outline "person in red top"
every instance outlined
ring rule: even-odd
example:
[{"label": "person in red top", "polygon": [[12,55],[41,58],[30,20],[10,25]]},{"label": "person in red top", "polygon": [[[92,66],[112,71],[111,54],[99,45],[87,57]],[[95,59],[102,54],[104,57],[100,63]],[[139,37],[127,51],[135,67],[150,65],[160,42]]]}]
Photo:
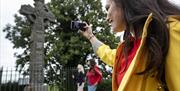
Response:
[{"label": "person in red top", "polygon": [[101,81],[102,77],[102,73],[101,72],[96,64],[97,63],[93,60],[95,59],[91,59],[90,61],[89,59],[90,64],[90,68],[87,73],[86,75],[88,82],[88,91],[96,91],[97,86]]}]

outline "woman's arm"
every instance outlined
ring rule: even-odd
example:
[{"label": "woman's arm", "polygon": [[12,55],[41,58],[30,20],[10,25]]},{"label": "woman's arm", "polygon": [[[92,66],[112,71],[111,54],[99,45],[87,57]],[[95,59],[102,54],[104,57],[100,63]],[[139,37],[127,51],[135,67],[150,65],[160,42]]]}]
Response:
[{"label": "woman's arm", "polygon": [[116,53],[116,49],[112,49],[108,46],[103,43],[96,38],[92,32],[92,30],[91,26],[86,25],[88,26],[84,27],[87,29],[84,31],[80,31],[84,37],[88,39],[92,45],[94,51],[97,55],[98,56],[100,57],[102,61],[106,63],[107,65],[112,66],[113,66],[115,58]]}]

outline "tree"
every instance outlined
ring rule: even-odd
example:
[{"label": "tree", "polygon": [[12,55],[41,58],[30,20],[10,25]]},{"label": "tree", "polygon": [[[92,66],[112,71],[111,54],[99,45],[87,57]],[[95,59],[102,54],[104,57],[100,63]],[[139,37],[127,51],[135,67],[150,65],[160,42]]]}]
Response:
[{"label": "tree", "polygon": [[[118,42],[118,38],[115,38],[113,33],[112,35],[109,30],[110,30],[108,25],[105,20],[105,11],[102,10],[102,5],[100,1],[101,0],[51,0],[51,1],[48,5],[50,9],[56,17],[57,19],[57,24],[53,24],[45,31],[46,35],[46,39],[45,37],[46,42],[44,47],[45,49],[45,61],[46,77],[50,79],[52,74],[58,75],[57,71],[63,67],[67,67],[76,66],[78,63],[85,64],[85,61],[89,55],[93,55],[93,51],[89,42],[84,38],[76,31],[71,30],[70,27],[71,20],[79,20],[86,21],[92,24],[93,24],[93,31],[96,36],[106,44],[109,44],[112,48],[116,47]],[[3,31],[7,33],[6,38],[10,40],[14,45],[13,48],[17,49],[21,48],[24,49],[23,53],[19,54],[20,53],[14,53],[17,58],[16,63],[16,67],[22,69],[27,65],[28,68],[30,56],[29,58],[30,52],[30,40],[31,26],[27,19],[16,14],[15,17],[15,26],[8,24],[6,27]]]}]

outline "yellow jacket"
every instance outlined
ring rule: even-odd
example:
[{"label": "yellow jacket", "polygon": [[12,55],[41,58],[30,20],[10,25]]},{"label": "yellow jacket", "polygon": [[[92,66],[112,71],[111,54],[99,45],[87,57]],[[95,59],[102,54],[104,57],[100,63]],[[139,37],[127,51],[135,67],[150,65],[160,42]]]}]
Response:
[{"label": "yellow jacket", "polygon": [[[121,82],[121,86],[117,86],[115,79],[115,75],[117,64],[115,61],[116,53],[116,49],[110,49],[110,47],[104,44],[97,49],[96,53],[106,64],[111,66],[113,67],[112,82],[112,90],[115,91],[163,91],[163,90],[158,82],[152,75],[137,75],[134,73],[141,72],[144,70],[146,61],[147,59],[147,54],[146,47],[144,46],[146,39],[147,33],[147,29],[149,25],[149,24],[152,20],[152,14],[150,14],[147,19],[144,26],[143,31],[142,38],[140,46],[137,51],[135,56],[132,61]],[[166,58],[165,73],[166,71],[165,76],[167,84],[168,87],[170,91],[180,91],[180,16],[171,16],[168,18],[170,30],[169,32],[170,34],[169,50]],[[122,49],[122,45],[120,43],[119,47]]]}]

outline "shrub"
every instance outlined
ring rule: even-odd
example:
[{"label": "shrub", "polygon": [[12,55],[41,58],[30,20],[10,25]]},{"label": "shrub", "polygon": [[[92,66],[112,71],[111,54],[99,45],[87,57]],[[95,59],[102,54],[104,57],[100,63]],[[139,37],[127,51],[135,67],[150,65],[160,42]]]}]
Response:
[{"label": "shrub", "polygon": [[112,91],[112,79],[103,79],[103,81],[97,86],[97,90],[95,91]]}]

